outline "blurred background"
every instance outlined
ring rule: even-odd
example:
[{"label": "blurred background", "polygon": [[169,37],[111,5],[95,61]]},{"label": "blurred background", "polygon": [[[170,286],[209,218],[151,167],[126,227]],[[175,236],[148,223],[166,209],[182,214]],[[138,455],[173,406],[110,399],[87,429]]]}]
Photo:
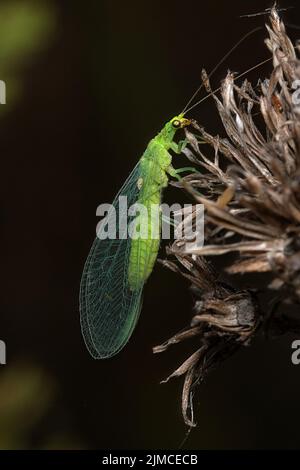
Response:
[{"label": "blurred background", "polygon": [[[84,347],[79,325],[78,292],[82,268],[95,234],[96,208],[101,202],[111,202],[150,140],[171,117],[182,109],[198,84],[202,67],[209,71],[245,33],[266,22],[265,15],[241,19],[241,15],[260,12],[273,5],[270,1],[160,1],[142,2],[137,0],[117,1],[0,0],[0,79],[7,83],[7,105],[0,105],[0,144],[2,165],[0,191],[2,292],[1,299],[0,338],[7,344],[7,365],[0,366],[0,449],[7,449],[172,448],[177,449],[187,432],[181,416],[181,379],[159,384],[191,351],[190,345],[186,344],[162,355],[153,356],[151,349],[185,326],[191,318],[192,299],[186,281],[157,265],[146,286],[142,314],[134,335],[122,353],[108,361],[94,361]],[[293,366],[290,360],[292,336],[273,341],[260,339],[234,356],[211,374],[199,390],[194,403],[198,426],[190,435],[183,448],[206,449],[300,448],[298,431],[300,376],[300,366]],[[212,85],[217,87],[229,68],[240,73],[269,56],[263,43],[266,33],[263,29],[244,42],[221,66],[212,79]],[[193,117],[212,132],[224,134],[211,99],[193,110]],[[281,0],[279,7],[295,7],[281,14],[289,24],[300,25],[300,8],[295,1]],[[271,71],[268,64],[248,75],[254,83]],[[182,196],[172,187],[165,194],[165,201],[178,202]],[[290,34],[294,41],[300,32],[290,28]],[[257,283],[257,279],[242,280],[244,284]],[[185,166],[180,159],[174,166]]]}]

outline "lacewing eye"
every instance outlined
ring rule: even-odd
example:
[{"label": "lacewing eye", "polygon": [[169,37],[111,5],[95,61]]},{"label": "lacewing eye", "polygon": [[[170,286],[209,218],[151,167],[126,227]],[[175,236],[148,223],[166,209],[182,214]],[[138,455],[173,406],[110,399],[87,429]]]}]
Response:
[{"label": "lacewing eye", "polygon": [[172,126],[175,128],[177,128],[181,127],[181,124],[179,120],[175,120],[172,122]]}]

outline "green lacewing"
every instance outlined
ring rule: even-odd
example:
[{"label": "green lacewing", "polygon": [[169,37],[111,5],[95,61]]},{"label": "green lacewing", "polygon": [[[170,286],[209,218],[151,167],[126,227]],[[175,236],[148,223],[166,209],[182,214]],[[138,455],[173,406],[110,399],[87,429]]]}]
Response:
[{"label": "green lacewing", "polygon": [[173,139],[177,131],[191,123],[182,113],[167,122],[159,134],[150,141],[144,153],[112,203],[111,209],[108,213],[106,219],[107,224],[118,219],[121,226],[124,218],[128,213],[121,213],[120,196],[126,197],[128,207],[136,203],[141,204],[147,209],[146,215],[141,213],[136,223],[142,226],[146,224],[152,231],[147,238],[138,238],[124,237],[117,233],[115,239],[105,238],[99,232],[93,244],[85,264],[81,281],[80,294],[80,312],[82,333],[87,347],[91,355],[95,358],[108,358],[118,353],[128,341],[138,320],[142,304],[142,294],[144,285],[152,271],[158,253],[160,241],[159,237],[151,238],[151,233],[156,232],[151,225],[154,221],[151,217],[150,205],[160,205],[162,191],[168,184],[168,175],[178,177],[178,171],[171,166],[172,158],[170,150],[180,154],[183,142],[177,143]]},{"label": "green lacewing", "polygon": [[[118,353],[127,343],[136,325],[141,309],[143,288],[145,283],[152,271],[158,252],[160,242],[159,238],[133,239],[117,235],[115,239],[102,239],[99,232],[90,251],[83,270],[80,288],[80,318],[83,337],[88,350],[94,358],[101,359],[108,358]],[[178,177],[179,170],[175,170],[172,166],[172,158],[170,150],[180,154],[183,146],[181,141],[177,144],[174,140],[177,130],[190,125],[192,121],[183,117],[186,113],[217,92],[219,88],[187,108],[202,87],[201,84],[189,101],[182,113],[168,121],[160,132],[149,143],[144,153],[122,187],[113,202],[107,217],[107,223],[117,215],[120,226],[129,215],[122,213],[119,196],[126,197],[128,206],[138,203],[143,205],[147,208],[150,204],[160,204],[162,191],[167,186],[169,176]],[[258,27],[246,34],[222,59],[209,75],[210,77],[238,45],[249,36],[262,28]],[[270,60],[267,59],[237,76],[235,80]],[[151,228],[152,220],[147,219],[148,224]],[[139,221],[142,226],[145,221],[141,218]]]}]

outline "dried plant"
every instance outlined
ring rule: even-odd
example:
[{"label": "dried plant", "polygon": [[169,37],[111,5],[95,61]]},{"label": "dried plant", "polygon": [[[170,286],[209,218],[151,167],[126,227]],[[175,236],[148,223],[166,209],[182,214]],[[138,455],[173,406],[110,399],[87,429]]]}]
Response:
[{"label": "dried plant", "polygon": [[[194,386],[202,381],[207,372],[251,340],[263,326],[271,334],[281,334],[288,331],[300,331],[300,323],[278,312],[283,302],[298,304],[300,300],[300,122],[300,107],[298,103],[297,88],[300,84],[300,62],[296,54],[298,48],[293,46],[274,6],[270,13],[270,24],[266,26],[269,36],[265,42],[272,55],[273,69],[269,79],[261,80],[255,89],[246,79],[240,87],[235,83],[233,74],[229,72],[221,87],[220,98],[213,92],[213,98],[228,137],[212,136],[194,120],[193,124],[194,132],[185,131],[189,146],[184,150],[189,159],[201,167],[201,171],[189,174],[176,185],[190,192],[197,203],[203,204],[205,208],[205,246],[193,247],[183,238],[175,241],[167,251],[168,258],[162,263],[172,270],[180,273],[190,281],[195,298],[194,315],[188,327],[161,345],[154,348],[155,354],[164,351],[172,345],[191,338],[197,338],[199,348],[168,377],[184,376],[182,400],[182,410],[185,423],[194,427],[192,401]],[[261,309],[255,294],[249,290],[240,291],[222,282],[222,274],[217,275],[207,257],[219,256],[233,252],[235,259],[223,269],[230,274],[259,273],[269,273],[272,281],[265,287],[276,291],[279,309],[268,312]],[[208,78],[204,71],[203,78],[207,90],[211,92]],[[204,154],[206,148],[205,143],[212,149],[211,156]]]}]

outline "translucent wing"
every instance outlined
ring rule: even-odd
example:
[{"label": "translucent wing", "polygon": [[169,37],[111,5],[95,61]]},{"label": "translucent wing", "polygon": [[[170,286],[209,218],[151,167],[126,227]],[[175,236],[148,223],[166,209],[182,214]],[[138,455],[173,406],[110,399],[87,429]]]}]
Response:
[{"label": "translucent wing", "polygon": [[[92,246],[84,267],[80,290],[80,313],[82,333],[87,347],[91,355],[95,358],[107,358],[117,353],[125,346],[131,335],[138,319],[142,303],[142,292],[143,286],[133,291],[128,288],[128,266],[131,242],[131,238],[121,239],[101,239],[97,237]],[[117,235],[120,236],[119,229],[119,222],[127,221],[127,213],[122,210],[119,201],[119,196],[126,196],[128,208],[137,201],[139,192],[138,183],[140,172],[140,167],[138,163],[115,198],[112,207],[116,210],[110,209],[107,216],[108,225],[117,215]]]}]

